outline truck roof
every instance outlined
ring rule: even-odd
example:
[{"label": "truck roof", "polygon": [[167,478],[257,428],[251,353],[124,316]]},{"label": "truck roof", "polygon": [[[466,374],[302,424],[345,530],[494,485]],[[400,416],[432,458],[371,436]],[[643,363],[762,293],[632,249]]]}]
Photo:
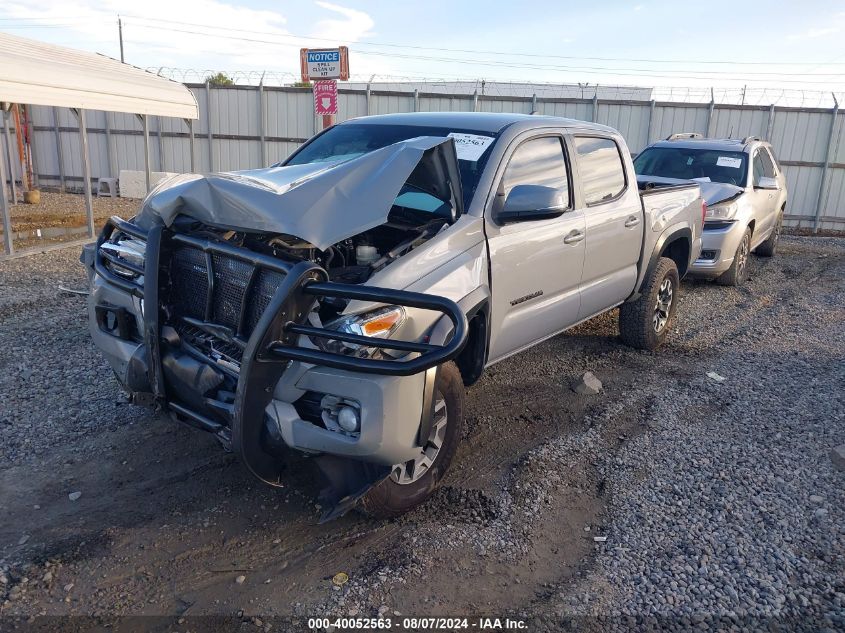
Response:
[{"label": "truck roof", "polygon": [[614,129],[603,125],[569,118],[515,113],[471,112],[412,112],[367,116],[349,120],[349,122],[370,124],[399,125],[463,129],[492,133],[498,133],[507,127],[515,124],[524,129],[530,129],[534,127],[569,127],[615,133]]},{"label": "truck roof", "polygon": [[759,140],[738,139],[698,138],[683,138],[681,139],[663,140],[653,143],[648,147],[669,147],[689,149],[710,149],[720,151],[726,151],[741,152],[750,147],[756,143],[764,143]]}]

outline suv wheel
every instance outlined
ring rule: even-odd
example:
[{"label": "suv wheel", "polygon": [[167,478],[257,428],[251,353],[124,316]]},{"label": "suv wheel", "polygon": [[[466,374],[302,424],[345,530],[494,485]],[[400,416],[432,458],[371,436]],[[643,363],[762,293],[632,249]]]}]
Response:
[{"label": "suv wheel", "polygon": [[369,515],[381,518],[395,517],[417,506],[431,495],[447,470],[459,444],[462,434],[464,387],[460,373],[456,365],[450,362],[440,367],[434,391],[435,405],[434,418],[429,436],[419,455],[406,463],[394,465],[390,475],[368,492],[362,499],[359,508]]},{"label": "suv wheel", "polygon": [[751,229],[747,228],[739,245],[730,268],[716,279],[718,284],[728,286],[739,286],[743,284],[747,278],[749,257],[751,240]]},{"label": "suv wheel", "polygon": [[775,253],[776,249],[782,229],[783,215],[783,209],[779,212],[774,228],[766,241],[759,245],[755,251],[756,254],[766,257],[772,257]]},{"label": "suv wheel", "polygon": [[622,340],[629,346],[640,349],[653,350],[663,343],[671,326],[677,304],[679,284],[679,274],[675,261],[661,256],[657,265],[646,282],[640,297],[634,301],[622,304],[619,314],[619,329]]}]

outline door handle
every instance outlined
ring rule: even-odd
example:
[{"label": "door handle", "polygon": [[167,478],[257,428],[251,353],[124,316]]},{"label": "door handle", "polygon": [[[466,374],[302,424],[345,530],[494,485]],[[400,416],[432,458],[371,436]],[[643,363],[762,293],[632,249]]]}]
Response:
[{"label": "door handle", "polygon": [[640,220],[638,216],[633,216],[633,215],[628,218],[624,224],[624,226],[629,228],[635,226],[639,224]]},{"label": "door handle", "polygon": [[584,239],[585,233],[581,231],[573,230],[563,240],[565,244],[575,244],[579,242]]}]

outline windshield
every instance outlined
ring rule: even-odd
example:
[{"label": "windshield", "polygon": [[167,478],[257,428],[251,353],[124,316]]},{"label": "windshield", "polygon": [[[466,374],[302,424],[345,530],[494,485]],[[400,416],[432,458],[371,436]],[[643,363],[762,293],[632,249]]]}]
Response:
[{"label": "windshield", "polygon": [[283,164],[288,165],[297,165],[311,163],[348,160],[364,154],[401,141],[423,136],[445,137],[451,134],[456,138],[456,146],[464,200],[464,208],[468,209],[497,135],[493,133],[461,129],[400,125],[364,124],[346,123],[332,128],[304,145]]},{"label": "windshield", "polygon": [[746,154],[740,152],[678,147],[650,147],[638,155],[634,162],[636,174],[641,175],[690,180],[694,179],[705,182],[716,182],[745,187],[748,161]]}]

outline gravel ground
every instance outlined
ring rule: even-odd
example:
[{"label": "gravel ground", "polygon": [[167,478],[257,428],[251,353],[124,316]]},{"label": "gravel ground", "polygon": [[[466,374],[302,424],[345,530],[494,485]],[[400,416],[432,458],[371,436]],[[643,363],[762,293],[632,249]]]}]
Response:
[{"label": "gravel ground", "polygon": [[[83,299],[57,291],[58,283],[77,288],[85,283],[75,252],[65,251],[0,263],[0,543],[0,615],[220,615],[266,629],[274,616],[504,615],[529,619],[533,630],[765,629],[845,631],[845,474],[834,467],[829,451],[845,441],[845,239],[786,237],[775,259],[753,259],[752,280],[742,289],[722,288],[708,282],[685,282],[675,329],[664,349],[648,354],[623,347],[616,336],[616,314],[610,313],[493,367],[468,393],[465,437],[443,487],[421,509],[388,523],[351,514],[327,525],[316,525],[316,479],[306,460],[296,464],[280,492],[257,484],[208,437],[127,404],[87,337]],[[605,384],[598,395],[575,394],[570,383],[589,369]],[[341,570],[350,580],[338,587],[330,579]]]}]

